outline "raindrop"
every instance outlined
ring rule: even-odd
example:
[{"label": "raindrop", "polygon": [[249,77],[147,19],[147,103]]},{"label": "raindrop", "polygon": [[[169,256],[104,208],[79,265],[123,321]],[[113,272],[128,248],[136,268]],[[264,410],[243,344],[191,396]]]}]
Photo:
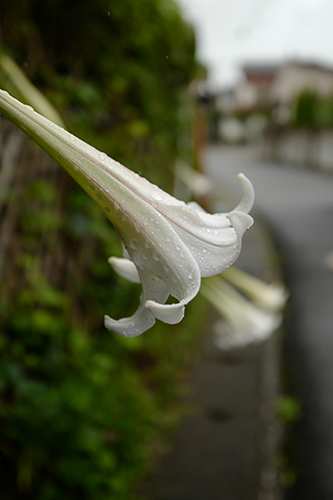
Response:
[{"label": "raindrop", "polygon": [[133,239],[130,244],[130,246],[132,249],[136,249],[137,247],[137,241],[134,239]]}]

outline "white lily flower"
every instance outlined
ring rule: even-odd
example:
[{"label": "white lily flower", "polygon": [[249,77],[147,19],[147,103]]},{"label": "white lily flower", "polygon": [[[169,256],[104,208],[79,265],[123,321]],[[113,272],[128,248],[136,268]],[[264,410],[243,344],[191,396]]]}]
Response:
[{"label": "white lily flower", "polygon": [[259,306],[267,309],[274,310],[282,309],[285,304],[288,297],[288,293],[282,283],[267,283],[233,266],[224,272],[223,277],[225,279],[234,285],[243,292]]},{"label": "white lily flower", "polygon": [[225,321],[219,320],[212,326],[215,334],[214,339],[215,345],[221,349],[227,349],[246,346],[252,343],[264,340],[270,336],[281,323],[282,317],[280,313],[266,310],[256,306],[246,299],[221,277],[215,277],[204,281],[202,285],[201,292],[216,309]]},{"label": "white lily flower", "polygon": [[[112,259],[111,263],[122,275],[141,282],[143,290],[140,307],[132,317],[115,320],[105,316],[105,326],[120,335],[131,337],[141,334],[155,323],[156,318],[171,324],[177,323],[183,318],[185,305],[199,292],[201,276],[211,276],[222,272],[236,260],[240,252],[243,233],[254,223],[248,212],[252,207],[254,196],[252,184],[243,174],[238,175],[245,191],[240,203],[232,213],[211,215],[193,205],[186,205],[120,164],[37,113],[31,108],[22,104],[4,91],[0,91],[0,111],[26,133],[63,167],[96,202],[117,230],[124,248],[124,257],[131,262],[122,264]],[[174,304],[165,304],[169,294],[179,301]]]}]

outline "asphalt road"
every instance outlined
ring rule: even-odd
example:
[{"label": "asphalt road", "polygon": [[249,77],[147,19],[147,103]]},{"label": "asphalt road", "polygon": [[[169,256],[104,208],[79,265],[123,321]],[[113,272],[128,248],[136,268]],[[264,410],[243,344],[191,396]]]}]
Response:
[{"label": "asphalt road", "polygon": [[300,167],[258,160],[257,151],[251,149],[214,146],[206,150],[205,161],[207,172],[214,182],[214,193],[216,198],[226,200],[221,203],[220,210],[229,210],[231,205],[238,203],[241,191],[236,174],[242,172],[250,178],[254,185],[256,193],[255,209],[269,224],[282,252],[290,294],[290,303],[286,326],[286,349],[292,375],[295,381],[295,386],[301,400],[303,417],[299,429],[299,448],[301,464],[303,473],[297,487],[293,491],[292,499],[313,500],[333,500],[333,271],[332,259],[333,247],[333,174],[319,172]]}]

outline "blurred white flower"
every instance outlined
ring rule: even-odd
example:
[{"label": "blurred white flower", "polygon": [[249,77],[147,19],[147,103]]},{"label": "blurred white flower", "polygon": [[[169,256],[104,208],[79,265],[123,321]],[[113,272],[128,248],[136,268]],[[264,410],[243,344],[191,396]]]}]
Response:
[{"label": "blurred white flower", "polygon": [[175,173],[176,182],[180,181],[189,189],[191,194],[196,198],[206,196],[212,192],[213,184],[210,178],[200,172],[196,170],[186,163],[182,161],[178,161],[176,164]]},{"label": "blurred white flower", "polygon": [[257,305],[266,309],[277,310],[282,309],[285,304],[289,294],[282,283],[273,283],[269,284],[233,266],[224,272],[223,277],[225,279],[234,285],[251,299]]},{"label": "blurred white flower", "polygon": [[[177,323],[183,318],[185,305],[199,292],[201,276],[211,276],[220,273],[234,263],[240,252],[243,233],[254,223],[248,212],[252,207],[254,196],[253,188],[249,180],[241,173],[239,177],[244,189],[244,195],[239,205],[231,213],[210,215],[195,204],[186,204],[169,195],[137,174],[118,163],[13,98],[6,92],[0,90],[0,111],[26,133],[63,167],[95,201],[115,227],[122,241],[125,261],[111,259],[111,265],[123,276],[142,283],[141,305],[133,316],[117,320],[105,316],[105,326],[120,335],[131,337],[141,334],[155,323],[156,318],[171,324]],[[172,304],[165,304],[169,294],[179,302]]]},{"label": "blurred white flower", "polygon": [[216,346],[222,349],[228,349],[238,347],[242,347],[255,342],[261,341],[269,337],[281,323],[282,319],[282,315],[276,310],[269,310],[258,307],[244,297],[221,277],[213,277],[202,282],[201,293],[207,298],[224,320],[219,320],[213,325],[214,335],[213,339]]}]

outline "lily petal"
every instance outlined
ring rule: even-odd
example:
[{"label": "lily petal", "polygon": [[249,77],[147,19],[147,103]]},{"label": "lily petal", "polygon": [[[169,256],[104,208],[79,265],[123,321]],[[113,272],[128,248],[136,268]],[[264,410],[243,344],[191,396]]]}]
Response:
[{"label": "lily petal", "polygon": [[[199,266],[202,277],[212,276],[220,273],[227,269],[237,258],[241,250],[242,238],[245,231],[250,228],[253,223],[253,219],[248,214],[241,212],[232,212],[228,215],[224,214],[211,215],[208,219],[209,214],[196,210],[191,207],[192,211],[187,211],[185,214],[177,210],[172,211],[174,215],[178,211],[178,217],[177,222],[172,221],[172,225],[176,232],[186,244]],[[186,224],[182,223],[185,216],[186,218]]]},{"label": "lily petal", "polygon": [[[183,300],[176,304],[164,305],[152,300],[146,300],[145,307],[153,313],[156,318],[170,324],[179,323],[184,316],[186,300]],[[107,260],[111,265],[117,274],[125,278],[134,283],[141,283],[139,273],[134,263],[129,260],[124,258],[111,257]]]},{"label": "lily petal", "polygon": [[[185,304],[189,301],[183,300],[176,304],[162,305],[155,301],[151,300],[146,300],[145,307],[153,313],[156,318],[170,324],[179,323],[184,316],[185,310]],[[125,278],[134,283],[140,283],[140,278],[139,273],[134,263],[129,260],[124,258],[111,257],[107,260],[111,265],[117,274]]]},{"label": "lily petal", "polygon": [[185,299],[178,303],[169,305],[162,305],[156,302],[150,300],[146,301],[145,306],[148,309],[153,313],[156,318],[168,324],[174,324],[178,323],[183,319],[185,312],[185,306],[189,301]]},{"label": "lily petal", "polygon": [[254,201],[254,189],[252,184],[244,174],[241,173],[237,176],[243,186],[243,191],[244,193],[242,199],[238,205],[236,206],[234,210],[237,211],[248,213],[252,209]]},{"label": "lily petal", "polygon": [[128,259],[124,258],[118,258],[113,256],[108,259],[109,263],[117,274],[131,282],[136,283],[140,283],[140,277],[137,269],[134,263]]},{"label": "lily petal", "polygon": [[156,318],[145,306],[145,302],[150,299],[152,299],[163,304],[167,299],[169,294],[166,285],[157,277],[139,270],[140,277],[142,282],[143,292],[140,298],[140,305],[135,314],[128,318],[123,318],[119,320],[115,320],[105,315],[104,321],[105,327],[124,337],[134,337],[141,334],[150,328],[155,324]]}]

